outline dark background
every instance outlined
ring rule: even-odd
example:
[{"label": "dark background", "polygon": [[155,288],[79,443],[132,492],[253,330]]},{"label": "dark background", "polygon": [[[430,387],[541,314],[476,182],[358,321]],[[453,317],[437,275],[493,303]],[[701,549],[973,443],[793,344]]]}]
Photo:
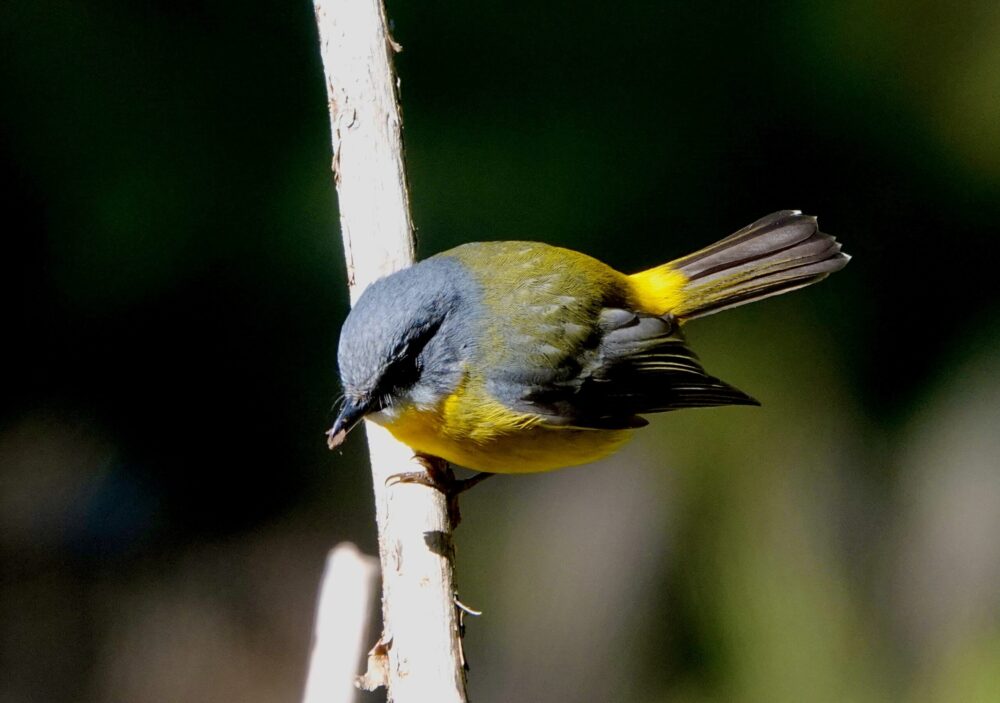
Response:
[{"label": "dark background", "polygon": [[[390,3],[401,81],[408,171],[421,256],[479,239],[533,238],[586,251],[627,272],[673,259],[780,208],[814,212],[855,258],[847,268],[813,289],[697,323],[689,333],[707,368],[763,400],[764,408],[693,411],[658,418],[622,456],[587,468],[491,481],[467,496],[458,541],[462,599],[487,613],[470,624],[471,689],[477,701],[1000,701],[1000,283],[1000,11],[995,3],[881,3]],[[0,436],[0,701],[288,701],[301,695],[316,590],[326,550],[341,539],[375,550],[371,492],[360,434],[337,456],[323,445],[337,387],[334,348],[348,302],[332,180],[326,98],[309,3],[39,1],[0,7],[0,156],[4,241],[0,284],[14,314],[6,316]]]}]

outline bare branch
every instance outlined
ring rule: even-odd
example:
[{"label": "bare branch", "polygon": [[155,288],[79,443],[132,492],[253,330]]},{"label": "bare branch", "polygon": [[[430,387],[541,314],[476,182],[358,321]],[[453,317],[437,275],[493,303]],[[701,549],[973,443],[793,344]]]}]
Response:
[{"label": "bare branch", "polygon": [[355,669],[365,648],[365,640],[368,635],[368,618],[377,585],[377,560],[362,553],[352,543],[342,543],[330,551],[323,575],[317,609],[314,639],[303,703],[351,703],[357,696],[355,685]]},{"label": "bare branch", "polygon": [[[401,120],[395,92],[392,55],[398,48],[388,34],[382,0],[314,0],[330,108],[335,173],[352,303],[372,281],[413,263],[414,248],[401,146]],[[439,491],[414,483],[385,484],[391,475],[423,470],[407,447],[395,441],[384,429],[367,423],[376,505],[383,584],[383,636],[373,653],[387,660],[386,668],[390,699],[402,703],[433,701],[440,703],[465,700],[465,681],[453,588],[451,528],[445,501]]]}]

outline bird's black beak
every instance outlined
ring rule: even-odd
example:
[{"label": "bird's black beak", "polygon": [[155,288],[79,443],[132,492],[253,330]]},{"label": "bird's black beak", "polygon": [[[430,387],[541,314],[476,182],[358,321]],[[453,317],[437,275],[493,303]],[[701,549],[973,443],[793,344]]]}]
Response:
[{"label": "bird's black beak", "polygon": [[337,448],[344,440],[353,427],[367,414],[373,409],[365,401],[348,399],[345,404],[331,429],[326,433],[328,437],[328,446],[331,450]]}]

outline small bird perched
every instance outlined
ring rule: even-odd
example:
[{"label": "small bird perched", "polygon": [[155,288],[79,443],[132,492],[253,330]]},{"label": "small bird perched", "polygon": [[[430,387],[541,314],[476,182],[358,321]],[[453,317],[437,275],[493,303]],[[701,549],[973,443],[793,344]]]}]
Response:
[{"label": "small bird perched", "polygon": [[345,402],[328,436],[333,449],[363,417],[382,425],[417,453],[437,457],[464,467],[490,473],[538,472],[595,461],[616,451],[636,429],[648,423],[641,415],[691,407],[759,404],[745,393],[706,373],[685,342],[681,327],[688,320],[812,284],[845,266],[849,259],[834,238],[819,231],[816,218],[785,210],[759,220],[723,240],[683,258],[628,276],[582,253],[535,242],[518,241],[469,243],[439,254],[375,282],[362,295],[343,325],[338,353]]}]

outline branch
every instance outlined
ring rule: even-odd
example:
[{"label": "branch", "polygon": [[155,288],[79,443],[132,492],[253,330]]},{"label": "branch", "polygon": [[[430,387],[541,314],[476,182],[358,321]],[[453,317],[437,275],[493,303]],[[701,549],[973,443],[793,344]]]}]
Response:
[{"label": "branch", "polygon": [[[329,102],[333,148],[333,162],[352,304],[370,282],[414,263],[414,247],[401,145],[401,120],[395,92],[392,52],[399,49],[388,34],[382,0],[314,0]],[[385,429],[366,422],[374,485],[383,583],[383,633],[370,658],[377,661],[360,683],[369,689],[386,683],[390,699],[399,703],[466,701],[465,678],[454,595],[451,529],[446,503],[440,492],[416,483],[385,483],[394,474],[423,470],[410,449],[394,440]],[[375,673],[382,666],[384,677]]]},{"label": "branch", "polygon": [[377,568],[375,558],[361,553],[352,543],[341,543],[329,552],[323,576],[317,610],[313,644],[304,696],[303,703],[352,703],[357,693],[354,686],[355,668],[362,655],[368,627],[368,618],[377,581]]}]

